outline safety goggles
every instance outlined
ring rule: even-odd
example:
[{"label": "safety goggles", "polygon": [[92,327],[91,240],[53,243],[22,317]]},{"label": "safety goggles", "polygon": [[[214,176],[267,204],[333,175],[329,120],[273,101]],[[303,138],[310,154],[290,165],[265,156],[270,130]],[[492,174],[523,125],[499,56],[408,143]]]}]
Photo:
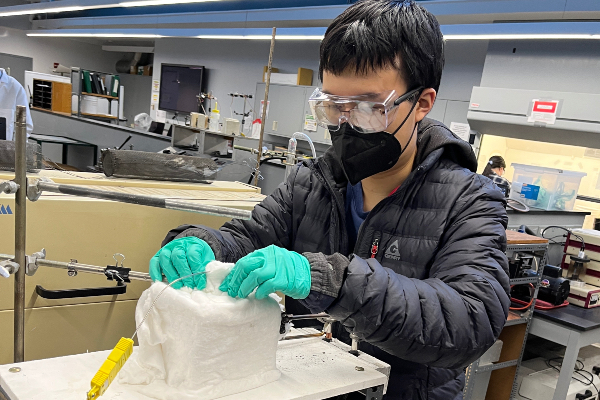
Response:
[{"label": "safety goggles", "polygon": [[384,131],[394,120],[399,105],[405,101],[415,97],[424,89],[420,87],[398,97],[397,92],[393,90],[383,93],[354,96],[338,96],[325,93],[320,89],[316,89],[309,99],[309,105],[318,124],[332,132],[339,130],[342,124],[347,122],[357,131],[365,134]]}]

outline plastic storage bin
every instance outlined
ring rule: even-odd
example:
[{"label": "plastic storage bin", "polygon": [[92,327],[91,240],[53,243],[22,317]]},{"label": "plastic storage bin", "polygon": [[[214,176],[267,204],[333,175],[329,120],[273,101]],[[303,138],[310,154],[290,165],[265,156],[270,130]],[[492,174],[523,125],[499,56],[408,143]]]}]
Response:
[{"label": "plastic storage bin", "polygon": [[573,210],[574,205],[582,178],[587,175],[586,173],[520,164],[513,163],[514,173],[511,187],[510,198],[522,201],[529,206],[546,210],[554,210],[569,211]]}]

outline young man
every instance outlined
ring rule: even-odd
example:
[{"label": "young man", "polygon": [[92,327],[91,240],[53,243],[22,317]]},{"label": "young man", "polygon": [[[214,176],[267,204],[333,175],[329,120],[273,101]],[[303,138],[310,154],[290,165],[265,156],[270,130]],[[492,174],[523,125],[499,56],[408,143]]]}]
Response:
[{"label": "young man", "polygon": [[[258,299],[278,290],[302,304],[287,299],[288,312],[301,313],[325,311],[340,323],[336,338],[354,332],[361,340],[359,348],[392,365],[386,399],[461,399],[465,367],[484,353],[497,338],[506,320],[509,305],[505,231],[507,220],[503,197],[490,180],[475,173],[477,162],[469,144],[457,138],[442,124],[425,118],[434,104],[443,68],[443,41],[437,20],[422,7],[410,1],[366,0],[352,5],[330,25],[321,46],[320,74],[324,86],[310,98],[317,120],[330,128],[333,146],[319,159],[299,165],[284,184],[255,208],[250,221],[232,220],[219,230],[187,225],[171,231],[149,267],[155,281],[164,275],[170,280],[202,270],[210,259],[237,263],[220,289],[235,297],[246,297],[256,289]],[[186,278],[183,285],[202,288],[204,284],[202,276]]]}]

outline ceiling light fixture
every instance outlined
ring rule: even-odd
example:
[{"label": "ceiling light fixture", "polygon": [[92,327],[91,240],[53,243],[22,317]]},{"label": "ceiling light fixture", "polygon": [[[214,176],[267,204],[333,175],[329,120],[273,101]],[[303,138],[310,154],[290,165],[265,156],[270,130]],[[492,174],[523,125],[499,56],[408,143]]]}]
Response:
[{"label": "ceiling light fixture", "polygon": [[532,40],[565,40],[569,39],[573,40],[580,39],[586,40],[589,39],[600,39],[600,34],[463,34],[450,34],[444,35],[444,39],[449,40],[521,40],[525,39]]},{"label": "ceiling light fixture", "polygon": [[[243,40],[270,40],[272,36],[270,35],[198,35],[197,38],[204,39],[220,39]],[[276,35],[275,40],[322,40],[324,36],[320,35]]]},{"label": "ceiling light fixture", "polygon": [[160,35],[150,34],[138,34],[116,33],[27,33],[27,36],[36,37],[85,37],[108,38],[160,38],[165,36]]},{"label": "ceiling light fixture", "polygon": [[37,14],[48,13],[56,13],[74,11],[80,11],[85,9],[79,6],[73,6],[71,7],[62,7],[43,9],[37,9],[14,11],[4,12],[0,12],[0,17],[14,16],[25,15]]},{"label": "ceiling light fixture", "polygon": [[[39,2],[34,8],[32,5],[16,6],[0,7],[0,17],[27,15],[50,13],[57,13],[73,11],[79,11],[95,9],[100,9],[120,7],[137,7],[163,5],[184,4],[223,1],[221,0],[133,0],[129,1],[117,1],[113,2],[99,1],[95,4],[89,1],[87,5],[67,6],[57,6],[51,3],[43,3],[44,5],[41,9]],[[3,9],[14,10],[2,12]]]},{"label": "ceiling light fixture", "polygon": [[139,7],[148,6],[165,5],[177,4],[200,3],[205,2],[222,1],[220,0],[138,0],[134,1],[121,1],[118,5],[122,7]]}]

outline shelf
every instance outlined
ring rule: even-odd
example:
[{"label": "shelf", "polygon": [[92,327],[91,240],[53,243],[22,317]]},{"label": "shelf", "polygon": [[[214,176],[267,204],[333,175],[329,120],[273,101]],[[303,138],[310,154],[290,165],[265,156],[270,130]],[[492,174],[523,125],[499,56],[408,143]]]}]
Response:
[{"label": "shelf", "polygon": [[82,116],[88,116],[100,118],[112,119],[116,119],[119,118],[111,115],[109,115],[93,114],[85,113],[81,113]]},{"label": "shelf", "polygon": [[517,325],[518,324],[527,323],[530,319],[529,315],[530,311],[527,312],[522,315],[519,314],[513,311],[509,311],[509,314],[505,326]]},{"label": "shelf", "polygon": [[473,372],[477,373],[486,372],[500,369],[508,367],[517,365],[518,361],[517,359],[513,360],[500,363],[491,364],[483,366],[478,366],[476,370]]},{"label": "shelf", "polygon": [[88,96],[100,97],[105,98],[118,100],[118,97],[106,95],[91,93],[83,92],[80,94]]},{"label": "shelf", "polygon": [[510,285],[515,285],[531,283],[536,284],[539,278],[540,277],[527,277],[525,278],[520,278],[510,279]]}]

